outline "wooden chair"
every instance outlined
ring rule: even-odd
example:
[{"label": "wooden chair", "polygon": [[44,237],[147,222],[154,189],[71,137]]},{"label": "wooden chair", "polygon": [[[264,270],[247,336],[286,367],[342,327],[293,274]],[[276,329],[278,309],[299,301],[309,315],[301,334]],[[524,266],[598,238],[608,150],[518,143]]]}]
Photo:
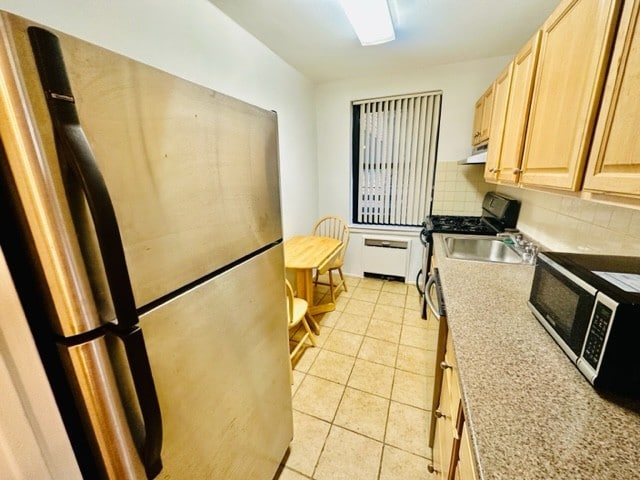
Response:
[{"label": "wooden chair", "polygon": [[314,319],[308,312],[308,304],[306,300],[294,296],[293,288],[288,280],[285,280],[286,284],[287,311],[289,331],[302,323],[305,331],[305,333],[290,353],[290,380],[293,385],[293,368],[292,361],[295,356],[303,346],[307,338],[313,346],[316,346],[316,339],[310,328],[308,321],[315,323]]},{"label": "wooden chair", "polygon": [[[319,236],[331,237],[342,241],[343,245],[339,253],[329,265],[321,271],[317,271],[315,277],[315,284],[325,285],[329,286],[331,295],[332,302],[335,303],[335,292],[341,287],[347,292],[347,288],[342,270],[342,268],[345,254],[349,239],[349,228],[345,220],[337,216],[324,216],[317,221],[313,228],[313,234]],[[337,270],[340,280],[337,284],[334,284],[332,272]],[[328,283],[318,281],[319,276],[328,273]]]}]

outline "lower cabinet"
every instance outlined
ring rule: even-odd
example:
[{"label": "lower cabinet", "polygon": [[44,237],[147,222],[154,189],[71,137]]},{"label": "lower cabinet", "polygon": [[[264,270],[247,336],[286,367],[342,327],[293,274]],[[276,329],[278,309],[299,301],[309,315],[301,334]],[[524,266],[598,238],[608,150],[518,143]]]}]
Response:
[{"label": "lower cabinet", "polygon": [[437,369],[436,379],[441,378],[440,388],[434,388],[433,417],[432,427],[434,431],[432,446],[432,453],[433,461],[429,468],[430,472],[434,473],[438,479],[455,480],[476,480],[475,463],[465,422],[464,412],[462,406],[460,386],[457,365],[451,338],[446,327],[446,319],[442,318],[440,331],[439,344],[445,348],[438,348]]},{"label": "lower cabinet", "polygon": [[475,464],[469,436],[469,433],[465,423],[463,423],[460,437],[459,454],[456,474],[454,478],[457,480],[468,479],[476,479],[477,477],[475,470]]}]

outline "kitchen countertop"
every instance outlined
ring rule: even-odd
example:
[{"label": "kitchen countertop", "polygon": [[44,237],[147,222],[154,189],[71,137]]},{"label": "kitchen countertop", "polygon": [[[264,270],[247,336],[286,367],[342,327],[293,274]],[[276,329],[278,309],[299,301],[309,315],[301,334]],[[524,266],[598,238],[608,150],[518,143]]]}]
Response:
[{"label": "kitchen countertop", "polygon": [[445,257],[441,234],[434,234],[435,257],[442,283],[449,327],[458,364],[464,408],[480,479],[522,480],[527,479],[604,479],[640,479],[640,417],[636,404],[629,408],[620,400],[614,401],[606,399],[591,386],[534,317],[526,305],[535,267],[528,265],[500,264],[449,259]]}]

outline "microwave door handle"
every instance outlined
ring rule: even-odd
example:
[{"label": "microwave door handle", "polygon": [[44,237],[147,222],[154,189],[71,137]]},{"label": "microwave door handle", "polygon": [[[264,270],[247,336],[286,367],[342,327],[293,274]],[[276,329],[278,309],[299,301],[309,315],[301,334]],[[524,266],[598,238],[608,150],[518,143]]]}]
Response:
[{"label": "microwave door handle", "polygon": [[138,325],[138,317],[116,215],[104,180],[92,152],[88,141],[80,125],[58,38],[46,30],[36,27],[29,27],[28,31],[52,121],[56,146],[60,162],[69,169],[82,189],[96,233],[98,244],[117,321],[106,326],[123,341],[146,431],[142,455],[148,475],[161,464],[160,453],[162,441],[162,420],[156,391],[142,333]]}]

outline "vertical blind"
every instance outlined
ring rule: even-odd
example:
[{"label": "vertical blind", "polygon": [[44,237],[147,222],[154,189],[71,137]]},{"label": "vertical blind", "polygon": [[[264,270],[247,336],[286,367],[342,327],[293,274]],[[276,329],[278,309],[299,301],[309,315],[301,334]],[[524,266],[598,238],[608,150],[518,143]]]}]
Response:
[{"label": "vertical blind", "polygon": [[426,214],[430,197],[429,177],[436,158],[442,92],[430,92],[409,96],[382,98],[353,103],[353,173],[354,223],[385,225],[420,225]]}]

